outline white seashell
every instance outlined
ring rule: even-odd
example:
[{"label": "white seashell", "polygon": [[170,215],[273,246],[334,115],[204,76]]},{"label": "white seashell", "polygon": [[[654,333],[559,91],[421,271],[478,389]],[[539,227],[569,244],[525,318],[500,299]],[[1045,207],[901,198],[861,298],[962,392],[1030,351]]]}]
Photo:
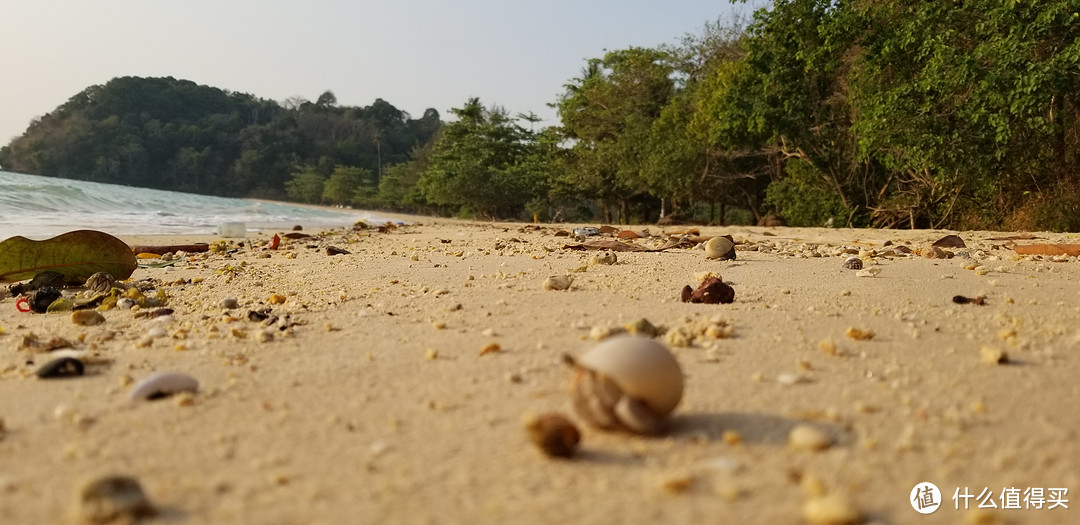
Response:
[{"label": "white seashell", "polygon": [[735,259],[734,243],[725,237],[717,237],[709,239],[704,246],[706,258],[711,259]]},{"label": "white seashell", "polygon": [[152,400],[182,392],[196,392],[200,383],[192,377],[181,373],[167,372],[153,375],[146,378],[135,385],[128,395],[129,400]]},{"label": "white seashell", "polygon": [[664,345],[651,339],[629,336],[618,336],[598,345],[572,361],[580,373],[574,391],[574,405],[580,416],[600,428],[623,428],[643,434],[653,434],[659,431],[663,422],[675,409],[682,397],[684,386],[682,370],[674,356]]},{"label": "white seashell", "polygon": [[865,268],[856,272],[856,277],[874,277],[881,272],[881,268],[877,267],[873,267],[869,268]]},{"label": "white seashell", "polygon": [[573,282],[573,277],[564,275],[560,276],[551,276],[546,279],[543,284],[544,289],[549,290],[566,290],[570,288]]},{"label": "white seashell", "polygon": [[137,304],[135,300],[126,297],[118,299],[116,303],[116,308],[124,310],[129,310]]}]

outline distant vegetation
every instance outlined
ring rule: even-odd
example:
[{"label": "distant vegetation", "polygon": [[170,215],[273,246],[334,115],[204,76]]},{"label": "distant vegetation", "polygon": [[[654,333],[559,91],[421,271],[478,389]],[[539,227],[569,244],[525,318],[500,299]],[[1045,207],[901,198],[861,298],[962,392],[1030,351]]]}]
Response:
[{"label": "distant vegetation", "polygon": [[295,99],[279,103],[168,78],[119,78],[87,89],[35,123],[0,153],[0,164],[22,172],[234,196],[255,196],[486,218],[651,222],[663,217],[715,222],[755,222],[773,216],[791,225],[988,228],[1080,230],[1080,17],[1072,0],[912,2],[897,0],[774,0],[771,9],[758,11],[750,23],[715,24],[673,46],[616,50],[591,60],[554,101],[561,124],[536,130],[537,118],[467,99],[446,124],[432,108],[417,120],[380,99],[366,107],[341,107],[329,90],[314,102]]}]

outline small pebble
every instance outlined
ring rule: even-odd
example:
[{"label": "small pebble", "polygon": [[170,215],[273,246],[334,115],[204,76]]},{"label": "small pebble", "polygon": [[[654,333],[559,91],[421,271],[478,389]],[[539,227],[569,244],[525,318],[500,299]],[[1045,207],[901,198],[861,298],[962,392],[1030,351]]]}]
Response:
[{"label": "small pebble", "polygon": [[223,309],[234,309],[239,307],[239,303],[237,299],[231,297],[227,297],[222,299],[219,303],[219,307]]},{"label": "small pebble", "polygon": [[39,378],[44,379],[72,377],[80,376],[84,374],[84,365],[80,360],[70,357],[64,357],[52,360],[41,366],[35,373]]},{"label": "small pebble", "polygon": [[77,514],[86,522],[95,524],[118,523],[116,522],[132,523],[142,518],[155,515],[156,511],[136,479],[125,476],[107,476],[85,483],[78,491],[76,500]]},{"label": "small pebble", "polygon": [[142,380],[134,386],[127,397],[132,400],[154,400],[166,397],[181,392],[197,392],[199,384],[195,378],[181,373],[168,372],[152,375]]},{"label": "small pebble", "polygon": [[269,304],[281,304],[285,303],[287,299],[285,296],[278,294],[272,294],[269,299]]},{"label": "small pebble", "polygon": [[788,441],[789,446],[795,449],[819,451],[829,448],[833,443],[832,439],[827,433],[816,427],[808,424],[798,424],[789,432]]},{"label": "small pebble", "polygon": [[864,341],[873,339],[876,335],[873,331],[860,329],[852,327],[849,327],[845,333],[846,336],[854,340]]},{"label": "small pebble", "polygon": [[570,288],[573,282],[573,277],[562,275],[564,276],[554,276],[548,277],[544,282],[542,287],[546,290],[566,290]]},{"label": "small pebble", "polygon": [[811,498],[804,503],[802,511],[803,518],[812,525],[853,525],[863,521],[863,517],[856,507],[845,497],[835,493],[819,497]]},{"label": "small pebble", "polygon": [[76,310],[71,315],[71,320],[74,324],[82,326],[94,326],[105,322],[105,317],[100,313],[94,310]]},{"label": "small pebble", "polygon": [[981,358],[984,363],[997,365],[998,364],[1007,364],[1009,361],[1008,354],[1004,351],[993,347],[985,346],[980,349]]},{"label": "small pebble", "polygon": [[557,413],[546,413],[539,416],[529,417],[525,423],[525,427],[531,441],[546,455],[550,457],[569,458],[574,454],[581,439],[581,434],[575,425],[566,417]]}]

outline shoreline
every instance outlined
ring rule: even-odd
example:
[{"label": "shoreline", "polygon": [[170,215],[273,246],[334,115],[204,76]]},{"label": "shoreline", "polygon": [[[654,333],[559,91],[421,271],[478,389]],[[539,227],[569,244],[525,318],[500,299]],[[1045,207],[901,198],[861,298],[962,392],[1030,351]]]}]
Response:
[{"label": "shoreline", "polygon": [[[400,522],[551,523],[709,522],[790,523],[807,519],[805,506],[831,494],[871,522],[902,523],[915,519],[908,495],[917,482],[930,481],[940,487],[945,502],[928,524],[978,519],[985,511],[952,509],[952,490],[1012,487],[1080,488],[1080,476],[1069,458],[1080,457],[1080,418],[1067,409],[1080,373],[1080,302],[1071,291],[1080,271],[1076,257],[1017,256],[999,232],[970,232],[694,226],[704,235],[732,234],[739,243],[735,261],[709,261],[696,249],[618,253],[615,265],[592,264],[596,252],[563,249],[574,240],[553,235],[562,225],[424,219],[388,231],[329,229],[270,251],[249,247],[229,253],[195,254],[175,267],[138,269],[133,276],[165,291],[174,314],[159,322],[111,309],[100,326],[74,326],[66,314],[19,314],[11,298],[0,299],[0,462],[0,514],[22,523],[63,521],[73,511],[71,501],[83,480],[110,473],[136,477],[166,523],[237,522],[281,523]],[[682,367],[687,387],[666,435],[647,437],[594,429],[573,412],[568,391],[573,378],[560,356],[585,352],[602,336],[642,318],[654,324]],[[97,360],[82,378],[40,381],[31,375],[48,357],[22,348],[26,336],[65,338]],[[571,460],[548,459],[529,442],[522,420],[551,410],[566,415],[582,432],[581,448]],[[133,383],[164,370],[189,374],[200,383],[197,394],[139,404],[126,400]],[[679,290],[708,271],[718,274],[737,291],[732,305],[680,303]],[[1075,510],[989,510],[990,516],[1020,523],[1072,523]],[[960,234],[968,247],[948,249],[955,257],[932,259],[886,251],[901,244],[919,252],[946,233]],[[825,432],[831,444],[818,451],[789,446],[789,432],[804,423]],[[247,319],[247,311],[268,308],[287,323],[268,326]],[[570,291],[545,290],[541,283],[550,275],[574,276]],[[879,273],[863,278],[842,265],[852,255]],[[983,347],[1008,353],[1005,364],[984,362]],[[1068,234],[1037,233],[1040,242],[1069,242]],[[159,242],[170,236],[119,236],[127,242]],[[986,297],[983,305],[953,303],[955,295]],[[849,328],[875,333],[864,341],[847,336]],[[240,308],[221,309],[225,298],[237,299]],[[248,236],[256,244],[276,232]],[[351,253],[328,256],[328,245]]]}]

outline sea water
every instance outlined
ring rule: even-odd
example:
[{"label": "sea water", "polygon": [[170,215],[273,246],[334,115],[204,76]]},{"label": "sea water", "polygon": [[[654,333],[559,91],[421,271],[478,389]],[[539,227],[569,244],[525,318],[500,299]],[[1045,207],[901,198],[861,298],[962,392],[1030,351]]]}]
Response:
[{"label": "sea water", "polygon": [[360,220],[381,225],[387,220],[371,212],[347,209],[334,210],[132,187],[22,174],[0,171],[0,240],[19,235],[33,239],[43,239],[76,229],[94,229],[117,235],[170,234],[216,234],[221,223],[244,223],[248,231],[290,228],[294,225],[319,228],[347,226]]}]

